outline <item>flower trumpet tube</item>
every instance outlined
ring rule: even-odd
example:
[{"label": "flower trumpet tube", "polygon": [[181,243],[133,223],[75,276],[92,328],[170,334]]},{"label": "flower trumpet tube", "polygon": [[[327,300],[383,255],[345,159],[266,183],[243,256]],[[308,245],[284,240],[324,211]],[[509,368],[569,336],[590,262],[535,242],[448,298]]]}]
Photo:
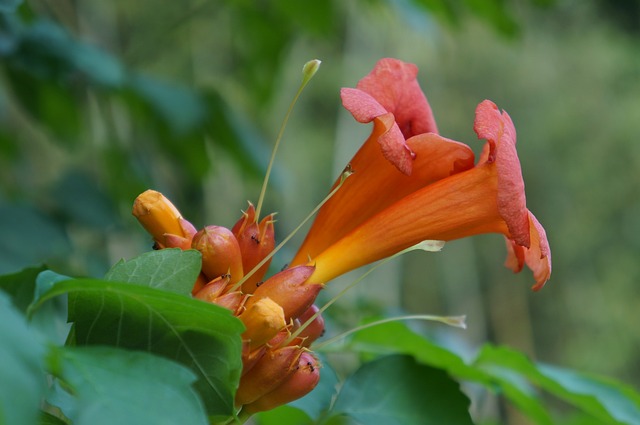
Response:
[{"label": "flower trumpet tube", "polygon": [[326,282],[348,271],[392,255],[424,240],[452,240],[483,233],[501,233],[508,239],[510,248],[507,264],[515,271],[519,271],[525,262],[533,271],[535,280],[534,290],[540,289],[549,278],[551,271],[550,251],[544,230],[537,220],[527,209],[520,165],[515,148],[516,136],[512,121],[506,112],[501,113],[491,101],[484,101],[477,108],[474,128],[479,137],[488,140],[478,163],[475,167],[446,177],[413,192],[380,211],[312,258],[317,271],[309,278],[308,283]]}]

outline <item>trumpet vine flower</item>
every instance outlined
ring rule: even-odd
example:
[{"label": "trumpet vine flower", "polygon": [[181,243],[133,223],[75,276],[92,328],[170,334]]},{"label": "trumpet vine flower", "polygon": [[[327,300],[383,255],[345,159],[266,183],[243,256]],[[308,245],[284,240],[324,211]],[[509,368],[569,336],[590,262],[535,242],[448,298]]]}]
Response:
[{"label": "trumpet vine flower", "polygon": [[474,129],[479,138],[486,140],[483,152],[475,165],[473,152],[468,146],[442,137],[438,134],[431,110],[416,80],[417,67],[394,59],[382,59],[368,76],[361,80],[356,89],[342,89],[343,106],[361,123],[373,122],[372,133],[350,163],[353,174],[335,196],[323,206],[293,261],[293,265],[311,262],[317,268],[307,283],[326,282],[348,271],[392,255],[424,240],[452,240],[483,233],[502,233],[507,239],[508,254],[506,265],[515,271],[520,271],[525,263],[533,271],[535,282],[532,289],[537,290],[543,287],[551,272],[550,250],[544,229],[527,208],[521,169],[516,150],[516,132],[511,118],[491,101],[486,100],[477,105]]}]

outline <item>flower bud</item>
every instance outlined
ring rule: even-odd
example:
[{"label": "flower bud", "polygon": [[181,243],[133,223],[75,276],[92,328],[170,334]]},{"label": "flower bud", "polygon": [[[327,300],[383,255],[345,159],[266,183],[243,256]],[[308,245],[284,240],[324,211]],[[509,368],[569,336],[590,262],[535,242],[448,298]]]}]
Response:
[{"label": "flower bud", "polygon": [[242,341],[242,361],[243,365],[242,372],[242,376],[249,372],[265,354],[269,346],[264,345],[252,351],[250,347],[249,341]]},{"label": "flower bud", "polygon": [[[243,216],[234,226],[232,230],[239,244],[242,257],[243,272],[247,274],[270,253],[275,248],[274,225],[274,218],[273,214],[266,216],[258,225],[254,207],[250,202],[247,211],[243,212]],[[265,275],[269,267],[271,259],[264,264],[243,283],[242,290],[245,293],[253,293],[257,287],[256,285]]]},{"label": "flower bud", "polygon": [[268,350],[253,367],[251,370],[241,377],[235,400],[237,406],[247,404],[252,402],[274,389],[281,383],[295,370],[302,352],[300,347],[289,346],[273,350]]},{"label": "flower bud", "polygon": [[264,395],[253,402],[243,407],[243,412],[251,414],[272,409],[300,398],[307,394],[318,384],[320,377],[320,367],[316,358],[310,352],[303,352],[298,359],[298,365],[295,371],[285,380],[273,390]]},{"label": "flower bud", "polygon": [[138,196],[134,202],[132,213],[138,220],[145,229],[153,238],[160,248],[167,247],[165,240],[165,234],[176,235],[177,237],[189,239],[195,234],[195,228],[187,220],[183,219],[178,209],[163,195],[159,192],[152,190],[147,190]]},{"label": "flower bud", "polygon": [[214,279],[205,285],[194,294],[194,297],[207,302],[214,303],[217,298],[222,294],[229,283],[230,280],[229,275],[223,275]]},{"label": "flower bud", "polygon": [[236,316],[243,310],[246,299],[246,295],[239,291],[235,291],[228,293],[224,294],[212,300],[211,302],[228,309],[233,312]]},{"label": "flower bud", "polygon": [[[297,336],[302,339],[302,347],[309,347],[311,343],[323,335],[325,327],[324,324],[324,320],[319,313]],[[313,305],[300,316],[298,318],[302,326],[320,310],[316,305]]]},{"label": "flower bud", "polygon": [[286,326],[283,308],[268,297],[263,298],[252,304],[241,314],[237,317],[244,323],[246,329],[241,338],[249,341],[251,350],[264,344],[274,337],[282,329]]},{"label": "flower bud", "polygon": [[273,338],[268,341],[267,346],[275,348],[285,346],[285,341],[287,346],[298,346],[302,347],[302,339],[298,337],[294,338],[290,341],[289,340],[291,336],[293,330],[295,330],[295,326],[293,327],[289,326],[276,334]]},{"label": "flower bud", "polygon": [[195,282],[191,292],[193,297],[194,296],[203,288],[207,285],[208,281],[208,280],[204,275],[203,273],[200,273],[197,278]]},{"label": "flower bud", "polygon": [[276,274],[270,278],[257,288],[252,297],[248,299],[246,307],[249,308],[255,303],[264,298],[269,298],[278,304],[283,308],[286,322],[297,317],[303,313],[312,305],[323,286],[322,284],[306,284],[305,282],[313,272],[315,268],[314,266],[297,266],[283,271]]},{"label": "flower bud", "polygon": [[235,283],[243,277],[242,260],[239,245],[234,235],[229,229],[219,226],[210,225],[196,233],[192,242],[192,248],[201,252],[202,256],[202,271],[208,279],[214,279],[222,275],[230,274],[230,283]]}]

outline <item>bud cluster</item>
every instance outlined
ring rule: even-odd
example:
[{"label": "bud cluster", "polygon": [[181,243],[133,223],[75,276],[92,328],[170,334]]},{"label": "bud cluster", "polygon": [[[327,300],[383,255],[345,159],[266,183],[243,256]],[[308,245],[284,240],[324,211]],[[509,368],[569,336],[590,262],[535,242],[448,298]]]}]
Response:
[{"label": "bud cluster", "polygon": [[[152,237],[156,249],[170,248],[195,249],[202,253],[202,270],[192,290],[193,297],[222,306],[232,311],[245,325],[242,351],[243,369],[239,387],[236,394],[236,404],[247,414],[268,410],[302,397],[315,387],[319,379],[319,363],[307,347],[324,332],[324,323],[314,302],[323,285],[306,282],[316,268],[305,265],[288,268],[264,280],[270,264],[270,254],[275,248],[274,225],[274,213],[259,221],[252,203],[232,228],[210,225],[198,230],[182,216],[176,207],[159,192],[148,190],[135,199],[133,214]],[[300,326],[313,318],[301,331]],[[292,339],[291,334],[297,331],[297,336]]]}]

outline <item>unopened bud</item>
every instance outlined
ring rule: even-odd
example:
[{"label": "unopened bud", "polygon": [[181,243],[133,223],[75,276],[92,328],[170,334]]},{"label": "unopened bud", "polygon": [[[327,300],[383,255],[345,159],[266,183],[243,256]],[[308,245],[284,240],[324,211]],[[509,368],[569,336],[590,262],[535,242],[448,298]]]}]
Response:
[{"label": "unopened bud", "polygon": [[273,350],[268,350],[253,367],[248,373],[241,377],[235,400],[237,406],[251,403],[274,389],[287,378],[295,369],[302,353],[302,349],[298,347],[289,346]]},{"label": "unopened bud", "polygon": [[231,231],[224,227],[210,225],[196,233],[192,242],[192,248],[201,252],[202,256],[202,271],[210,280],[222,275],[230,274],[230,283],[235,283],[243,277],[242,260],[240,249],[237,240]]},{"label": "unopened bud", "polygon": [[243,365],[242,372],[242,377],[251,370],[263,356],[267,352],[268,346],[264,345],[256,349],[252,350],[248,341],[242,341],[242,361]]},{"label": "unopened bud", "polygon": [[321,61],[317,59],[313,59],[315,60],[311,60],[304,64],[303,69],[303,84],[306,84],[316,73],[320,67],[321,63]]},{"label": "unopened bud", "polygon": [[192,238],[197,232],[194,226],[189,222],[183,218],[179,218],[178,221],[180,226],[182,230],[182,234],[184,234],[187,236],[182,236],[169,233],[165,233],[163,237],[164,244],[160,244],[167,248],[180,248],[183,250],[191,249]]},{"label": "unopened bud", "polygon": [[132,213],[138,220],[145,229],[153,238],[160,248],[167,247],[165,240],[165,234],[176,235],[177,237],[190,239],[195,232],[195,228],[187,220],[183,219],[179,211],[166,197],[159,192],[152,190],[147,190],[138,196],[134,202]]},{"label": "unopened bud", "polygon": [[208,281],[208,280],[204,275],[203,273],[200,273],[197,278],[195,282],[191,292],[193,297],[203,288],[207,285]]},{"label": "unopened bud", "polygon": [[287,327],[276,334],[273,338],[269,340],[267,344],[269,347],[292,346],[298,346],[302,347],[302,339],[298,337],[294,338],[290,340],[291,335],[293,330],[295,330],[295,325],[291,328]]},{"label": "unopened bud", "polygon": [[251,304],[238,318],[243,322],[246,328],[245,332],[242,335],[242,339],[250,341],[250,347],[254,349],[264,344],[274,337],[281,330],[286,326],[286,324],[282,307],[269,298],[263,298]]},{"label": "unopened bud", "polygon": [[273,390],[269,392],[255,401],[243,407],[243,412],[251,415],[258,412],[272,409],[298,399],[302,397],[315,388],[319,381],[320,377],[320,366],[316,358],[310,352],[305,352],[300,355],[297,368],[290,376]]},{"label": "unopened bud", "polygon": [[223,275],[216,278],[209,282],[194,294],[195,298],[212,303],[221,295],[229,283],[230,281],[229,275]]},{"label": "unopened bud", "polygon": [[[243,272],[247,274],[270,253],[272,252],[275,246],[274,228],[273,224],[274,220],[273,214],[266,216],[258,225],[255,209],[250,202],[248,209],[234,226],[232,230],[239,244],[242,257]],[[262,280],[268,269],[271,261],[269,260],[263,264],[260,268],[245,280],[242,286],[243,293],[253,293],[257,287],[256,284]]]},{"label": "unopened bud", "polygon": [[270,278],[257,288],[252,297],[248,299],[246,307],[248,308],[254,303],[264,298],[269,298],[278,304],[283,308],[286,321],[294,319],[303,313],[312,305],[323,286],[322,284],[306,284],[305,282],[315,270],[315,266],[297,266],[283,271],[276,274]]},{"label": "unopened bud", "polygon": [[[316,305],[313,305],[297,318],[304,328],[297,336],[302,339],[302,346],[309,347],[311,343],[323,335],[325,326],[321,314],[317,314],[320,310]],[[308,320],[312,318],[316,313],[317,315],[309,324],[305,325]]]},{"label": "unopened bud", "polygon": [[239,291],[235,291],[228,293],[224,294],[212,300],[211,302],[223,307],[224,307],[233,312],[234,315],[237,315],[243,310],[245,301],[247,296]]}]

